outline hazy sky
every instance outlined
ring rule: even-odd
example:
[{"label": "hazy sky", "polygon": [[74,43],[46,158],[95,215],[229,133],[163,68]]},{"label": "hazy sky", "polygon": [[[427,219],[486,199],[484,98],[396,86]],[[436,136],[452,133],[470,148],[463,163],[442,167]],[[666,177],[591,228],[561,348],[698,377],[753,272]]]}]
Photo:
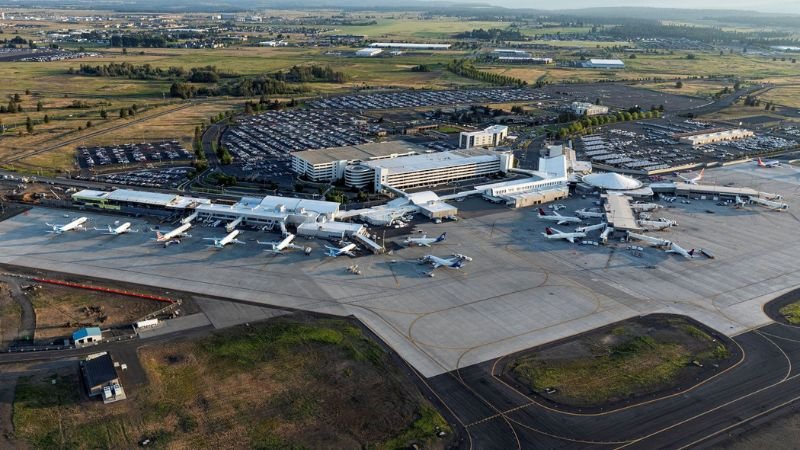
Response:
[{"label": "hazy sky", "polygon": [[673,0],[669,1],[657,0],[564,0],[560,2],[555,2],[547,0],[488,0],[488,3],[511,7],[542,9],[566,9],[591,7],[624,6],[657,7],[661,8],[728,9],[752,10],[768,12],[786,12],[800,14],[800,1],[776,0]]}]

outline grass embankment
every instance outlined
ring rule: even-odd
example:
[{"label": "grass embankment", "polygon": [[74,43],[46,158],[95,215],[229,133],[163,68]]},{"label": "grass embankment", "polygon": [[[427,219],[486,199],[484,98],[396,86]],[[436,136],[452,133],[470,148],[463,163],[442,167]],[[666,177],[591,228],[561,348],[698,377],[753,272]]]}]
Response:
[{"label": "grass embankment", "polygon": [[576,406],[594,406],[621,401],[659,391],[680,382],[701,368],[693,362],[709,366],[729,357],[728,349],[704,331],[682,319],[672,318],[646,327],[632,322],[626,322],[610,330],[588,335],[544,351],[521,357],[510,366],[510,373],[534,390],[560,403]]},{"label": "grass embankment", "polygon": [[796,301],[798,302],[791,303],[784,306],[779,309],[779,313],[785,318],[788,323],[795,325],[800,325],[800,301]]},{"label": "grass embankment", "polygon": [[185,342],[143,349],[140,356],[149,380],[145,388],[128,388],[129,400],[110,405],[76,399],[73,393],[79,389],[74,379],[66,390],[62,381],[52,386],[48,380],[26,380],[18,386],[14,417],[17,437],[39,448],[132,448],[142,438],[155,438],[156,445],[163,448],[249,448],[272,449],[327,448],[364,448],[385,449],[408,448],[415,443],[424,448],[443,448],[448,440],[435,437],[438,430],[450,431],[445,421],[410,382],[392,364],[384,350],[364,335],[359,328],[340,320],[279,319],[262,325],[238,328],[195,342]]}]

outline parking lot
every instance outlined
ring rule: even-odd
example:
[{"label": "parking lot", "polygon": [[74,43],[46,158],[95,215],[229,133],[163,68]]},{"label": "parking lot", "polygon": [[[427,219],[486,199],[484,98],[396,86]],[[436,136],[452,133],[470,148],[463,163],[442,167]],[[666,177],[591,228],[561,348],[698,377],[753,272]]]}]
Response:
[{"label": "parking lot", "polygon": [[626,123],[605,127],[597,128],[594,134],[584,136],[577,141],[577,149],[580,155],[596,164],[631,170],[655,171],[688,164],[716,161],[727,161],[750,157],[767,152],[797,145],[796,141],[777,136],[759,134],[746,139],[703,145],[694,147],[678,142],[673,136],[677,134],[698,131],[712,127],[711,125],[690,120],[653,120],[633,123]]},{"label": "parking lot", "polygon": [[354,109],[359,110],[409,108],[481,103],[500,103],[534,101],[550,99],[551,95],[541,90],[523,89],[489,89],[449,90],[439,91],[408,91],[389,93],[360,94],[326,98],[310,102],[311,107],[322,109]]},{"label": "parking lot", "polygon": [[40,49],[22,49],[10,48],[8,49],[0,49],[0,61],[44,62],[65,60],[99,56],[99,53],[89,52],[78,52],[55,49],[44,48]]},{"label": "parking lot", "polygon": [[194,158],[193,154],[182,146],[176,139],[172,141],[137,143],[131,143],[112,146],[82,147],[78,148],[78,162],[80,167],[84,169],[92,169],[98,166],[109,167],[118,165],[139,164],[154,162],[188,161]]},{"label": "parking lot", "polygon": [[663,105],[666,111],[686,110],[702,106],[710,102],[706,99],[682,95],[677,95],[616,83],[595,83],[593,84],[572,84],[566,85],[552,84],[543,86],[540,90],[551,96],[564,98],[567,102],[581,101],[594,103],[599,98],[604,105],[614,108],[626,109],[637,106],[645,110],[653,106]]},{"label": "parking lot", "polygon": [[118,185],[137,186],[165,188],[175,188],[186,179],[188,173],[193,170],[191,167],[171,167],[171,168],[144,170],[89,177],[93,181],[102,181]]},{"label": "parking lot", "polygon": [[262,114],[243,118],[235,125],[229,128],[222,138],[222,142],[234,157],[234,170],[244,177],[256,182],[258,178],[271,179],[278,177],[291,176],[289,152],[304,150],[360,144],[369,142],[383,131],[382,127],[359,116],[337,111],[291,110],[293,111],[272,111]]}]

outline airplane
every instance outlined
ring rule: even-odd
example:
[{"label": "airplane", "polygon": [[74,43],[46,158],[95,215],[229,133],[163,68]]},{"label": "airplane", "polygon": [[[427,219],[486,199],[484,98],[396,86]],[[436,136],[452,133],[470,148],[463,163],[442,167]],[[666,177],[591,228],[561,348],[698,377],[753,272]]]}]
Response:
[{"label": "airplane", "polygon": [[759,157],[757,161],[757,167],[766,168],[768,168],[781,167],[782,163],[778,160],[774,160],[764,161]]},{"label": "airplane", "polygon": [[352,257],[357,256],[351,251],[356,248],[356,244],[352,243],[349,243],[340,248],[330,246],[326,245],[327,252],[327,256],[333,257],[337,257],[342,255],[346,255]]},{"label": "airplane", "polygon": [[603,230],[607,225],[607,223],[603,222],[600,223],[577,228],[575,230],[576,233],[585,233],[597,230]]},{"label": "airplane", "polygon": [[191,227],[191,223],[186,223],[175,229],[169,232],[162,234],[160,231],[151,229],[151,231],[156,231],[156,236],[153,240],[160,243],[165,243],[171,241],[177,241],[173,243],[181,243],[179,238],[184,237],[190,237],[192,236],[186,233]]},{"label": "airplane", "polygon": [[85,227],[82,225],[89,219],[86,217],[80,217],[64,225],[59,225],[46,223],[47,226],[52,228],[52,231],[48,231],[48,233],[52,233],[59,234],[69,231],[76,230],[85,230]]},{"label": "airplane", "polygon": [[541,220],[555,221],[559,225],[571,223],[581,223],[582,219],[577,217],[563,216],[557,212],[554,211],[552,215],[546,215],[543,209],[539,207],[539,211],[538,215]]},{"label": "airplane", "polygon": [[236,244],[244,244],[246,243],[235,238],[240,234],[240,230],[233,230],[222,238],[204,238],[204,240],[210,240],[214,243],[208,246],[220,249],[227,245],[231,243]]},{"label": "airplane", "polygon": [[603,212],[591,211],[584,208],[585,209],[577,210],[575,211],[575,215],[580,218],[582,219],[595,218],[603,218],[605,214]]},{"label": "airplane", "polygon": [[442,258],[432,255],[426,255],[421,258],[421,264],[432,264],[432,269],[424,274],[433,278],[435,269],[442,267],[446,267],[458,270],[464,265],[464,262],[472,261],[472,258],[462,254],[454,254],[452,258]]},{"label": "airplane", "polygon": [[676,174],[678,178],[689,184],[698,184],[699,181],[703,179],[705,169],[702,169],[697,176],[690,178],[685,177],[680,174]]},{"label": "airplane", "polygon": [[599,239],[603,244],[606,244],[609,236],[614,230],[612,227],[607,226],[603,231],[600,236]]},{"label": "airplane", "polygon": [[735,200],[734,207],[738,209],[743,207],[747,205],[749,199],[747,200],[744,199],[738,195],[735,198]]},{"label": "airplane", "polygon": [[547,227],[542,235],[547,239],[563,239],[567,240],[571,243],[574,243],[576,238],[583,238],[588,235],[584,232],[565,233],[551,227]]},{"label": "airplane", "polygon": [[696,250],[692,249],[688,251],[674,243],[670,243],[669,248],[665,251],[668,253],[674,253],[679,254],[687,258],[695,258],[694,252]]},{"label": "airplane", "polygon": [[417,238],[409,237],[405,239],[403,243],[407,246],[415,245],[420,246],[430,247],[432,244],[442,242],[446,240],[446,231],[439,236],[440,237],[434,238],[428,238],[427,235],[423,235],[421,238]]},{"label": "airplane", "polygon": [[664,220],[640,220],[636,223],[644,229],[648,231],[660,231],[677,225],[674,221]]},{"label": "airplane", "polygon": [[291,248],[302,248],[291,243],[295,239],[295,235],[288,232],[285,238],[278,242],[265,242],[257,241],[258,244],[263,245],[270,245],[271,249],[266,250],[276,254],[281,254],[284,249]]},{"label": "airplane", "polygon": [[[106,235],[118,235],[128,233],[130,232],[137,233],[140,231],[131,228],[131,222],[126,222],[113,229],[112,226],[108,224]],[[101,228],[94,228],[95,231],[105,231]]]}]

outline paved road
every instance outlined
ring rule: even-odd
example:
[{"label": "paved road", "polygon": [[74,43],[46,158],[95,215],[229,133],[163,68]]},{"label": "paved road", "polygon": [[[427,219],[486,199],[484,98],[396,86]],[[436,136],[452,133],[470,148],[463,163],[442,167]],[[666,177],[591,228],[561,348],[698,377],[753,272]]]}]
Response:
[{"label": "paved road", "polygon": [[495,360],[431,378],[429,383],[465,428],[474,449],[549,448],[705,448],[727,438],[729,433],[773,411],[794,404],[800,397],[800,329],[778,324],[772,324],[736,337],[735,342],[742,347],[745,356],[740,364],[726,373],[687,392],[670,393],[669,397],[647,404],[605,413],[589,415],[562,412],[549,408],[535,398],[526,396],[500,380],[496,375]]}]

